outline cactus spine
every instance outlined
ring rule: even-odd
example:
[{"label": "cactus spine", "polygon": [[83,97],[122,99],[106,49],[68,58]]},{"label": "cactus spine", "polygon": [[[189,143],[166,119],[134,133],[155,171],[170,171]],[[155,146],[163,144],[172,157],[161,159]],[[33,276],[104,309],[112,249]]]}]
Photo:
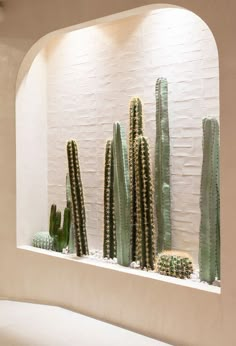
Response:
[{"label": "cactus spine", "polygon": [[170,276],[182,279],[189,278],[193,272],[193,267],[192,260],[189,255],[184,253],[173,251],[164,251],[157,256],[157,259],[155,267],[156,271],[161,274],[164,275]]},{"label": "cactus spine", "polygon": [[71,222],[70,227],[68,249],[70,253],[74,253],[75,251],[75,231],[73,219],[73,212],[71,196],[71,187],[69,178],[69,174],[67,174],[66,177],[66,193],[67,207],[70,208],[71,216]]},{"label": "cactus spine", "polygon": [[68,162],[69,174],[71,186],[71,190],[73,213],[74,223],[76,238],[76,248],[77,256],[80,256],[89,254],[88,247],[86,228],[86,219],[84,202],[82,182],[81,179],[80,169],[78,155],[78,151],[77,146],[75,141],[72,140],[67,142],[67,150]]},{"label": "cactus spine", "polygon": [[51,207],[50,219],[49,232],[50,235],[53,239],[53,249],[58,252],[62,252],[63,248],[65,248],[68,244],[69,239],[70,221],[71,220],[70,209],[66,207],[64,210],[64,213],[63,226],[61,229],[61,212],[57,211],[57,207],[53,204]]},{"label": "cactus spine", "polygon": [[142,108],[142,104],[139,98],[135,97],[130,100],[130,108],[129,143],[129,162],[130,184],[130,201],[131,209],[130,207],[131,237],[131,256],[133,261],[138,259],[137,258],[136,250],[137,246],[137,208],[136,201],[137,203],[136,182],[135,157],[135,145],[137,137],[144,134],[143,133]]},{"label": "cactus spine", "polygon": [[151,178],[151,172],[149,154],[149,147],[146,137],[140,136],[136,139],[135,148],[135,171],[136,193],[136,204],[137,226],[136,256],[140,263],[141,268],[154,269],[155,253],[155,240],[153,216],[153,188]]},{"label": "cactus spine", "polygon": [[209,283],[212,283],[216,277],[220,280],[220,204],[219,181],[219,125],[216,119],[205,118],[203,121],[203,162],[202,166],[201,189],[200,205],[201,213],[201,218],[199,240],[199,257],[200,279]]},{"label": "cactus spine", "polygon": [[104,257],[112,258],[116,257],[116,228],[115,223],[114,200],[114,196],[113,192],[114,186],[114,170],[113,147],[113,141],[108,140],[106,144],[105,163],[105,168],[104,191],[104,238],[103,251]]},{"label": "cactus spine", "polygon": [[170,184],[169,161],[170,152],[169,135],[168,106],[168,89],[167,80],[163,78],[158,78],[156,84],[156,134],[155,157],[155,191],[156,211],[158,228],[157,245],[157,251],[160,252],[163,250],[171,249],[171,207]]},{"label": "cactus spine", "polygon": [[128,164],[127,149],[125,135],[124,131],[119,122],[116,122],[113,127],[113,143],[114,165],[114,198],[115,216],[116,224],[117,246],[117,259],[118,263],[124,266],[129,266],[131,258],[130,237],[130,192],[129,179]]}]

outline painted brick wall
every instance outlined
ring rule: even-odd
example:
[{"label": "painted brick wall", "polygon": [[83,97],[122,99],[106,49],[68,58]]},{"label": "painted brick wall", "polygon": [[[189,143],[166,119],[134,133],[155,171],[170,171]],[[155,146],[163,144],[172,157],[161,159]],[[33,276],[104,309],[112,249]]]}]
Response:
[{"label": "painted brick wall", "polygon": [[87,223],[90,247],[101,248],[103,228],[103,196],[104,150],[106,140],[112,137],[112,123],[118,120],[125,124],[128,131],[128,107],[130,98],[137,95],[142,99],[144,107],[145,135],[149,137],[152,151],[152,165],[154,161],[155,121],[155,82],[158,77],[167,77],[169,84],[169,107],[171,150],[171,165],[173,248],[189,251],[197,262],[199,224],[200,220],[199,199],[200,180],[202,157],[202,136],[201,123],[204,116],[219,116],[219,77],[217,48],[213,37],[205,23],[192,13],[181,9],[164,9],[106,24],[81,30],[58,37],[47,47],[48,71],[48,162],[49,203],[56,202],[62,209],[65,203],[65,176],[67,169],[65,145],[67,140],[73,138],[78,141],[87,215]]}]

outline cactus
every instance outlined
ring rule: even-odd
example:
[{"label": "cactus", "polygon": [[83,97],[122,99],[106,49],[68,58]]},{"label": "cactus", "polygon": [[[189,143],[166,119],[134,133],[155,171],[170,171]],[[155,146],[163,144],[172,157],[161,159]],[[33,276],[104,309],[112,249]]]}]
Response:
[{"label": "cactus", "polygon": [[130,192],[129,179],[128,164],[127,149],[125,135],[124,131],[119,122],[116,122],[113,127],[113,143],[114,165],[114,198],[115,216],[116,224],[117,246],[117,259],[118,263],[124,266],[129,266],[131,259],[130,234]]},{"label": "cactus", "polygon": [[217,120],[213,118],[212,119],[206,118],[203,121],[203,162],[202,166],[201,189],[200,205],[201,213],[201,218],[199,240],[199,259],[200,279],[211,284],[216,278],[220,279],[220,204],[219,181],[219,125]]},{"label": "cactus", "polygon": [[157,256],[157,257],[155,265],[155,271],[156,271],[160,274],[174,277],[182,279],[189,278],[193,272],[193,263],[191,257],[187,254],[181,252],[171,251],[165,251],[161,253]]},{"label": "cactus", "polygon": [[137,230],[136,253],[137,261],[139,259],[141,268],[154,269],[155,251],[155,237],[154,230],[155,230],[153,218],[153,188],[151,178],[151,172],[149,154],[149,147],[146,137],[140,136],[136,139],[135,148],[135,171],[136,193]]},{"label": "cactus", "polygon": [[49,234],[48,232],[37,232],[34,236],[32,241],[32,245],[35,247],[44,249],[49,250],[53,250],[53,239]]},{"label": "cactus", "polygon": [[104,193],[104,238],[103,251],[104,257],[112,258],[116,257],[116,249],[117,245],[116,236],[116,231],[114,209],[114,196],[113,192],[114,186],[114,182],[113,184],[114,177],[113,173],[114,169],[113,148],[113,142],[109,139],[106,144],[105,165]]},{"label": "cactus", "polygon": [[67,174],[66,177],[66,193],[67,207],[70,208],[71,216],[71,222],[70,227],[69,238],[68,247],[69,253],[75,253],[75,231],[73,219],[73,213],[71,195],[71,189],[69,177],[69,174]]},{"label": "cactus", "polygon": [[135,97],[130,100],[130,114],[129,137],[129,162],[130,184],[130,206],[131,240],[131,256],[133,261],[137,260],[136,250],[137,246],[136,242],[137,238],[137,212],[136,199],[137,201],[136,186],[135,163],[135,142],[138,136],[143,134],[142,106],[140,99]]},{"label": "cactus", "polygon": [[53,249],[58,252],[62,252],[62,251],[68,244],[69,239],[70,223],[71,216],[70,212],[70,208],[66,207],[64,210],[63,227],[64,228],[59,227],[61,226],[61,212],[57,210],[56,205],[53,204],[51,207],[50,219],[49,232],[50,235],[53,239]]},{"label": "cactus", "polygon": [[163,78],[158,78],[156,84],[156,134],[155,157],[155,193],[156,211],[158,228],[157,245],[157,251],[160,252],[166,250],[171,249],[171,207],[170,184],[169,161],[170,152],[169,135],[168,108],[168,91],[167,80]]},{"label": "cactus", "polygon": [[75,230],[76,240],[76,250],[77,256],[87,255],[89,254],[87,238],[86,227],[86,220],[84,200],[83,193],[83,188],[81,178],[77,147],[76,142],[72,140],[73,141],[68,141],[67,146],[68,165],[69,171],[69,175],[71,186],[71,192],[73,213],[73,217]]}]

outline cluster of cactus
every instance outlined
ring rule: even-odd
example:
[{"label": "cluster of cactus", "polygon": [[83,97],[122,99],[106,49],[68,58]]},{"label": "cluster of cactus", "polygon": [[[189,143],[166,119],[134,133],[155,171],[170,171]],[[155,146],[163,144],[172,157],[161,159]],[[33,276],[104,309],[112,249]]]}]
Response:
[{"label": "cluster of cactus", "polygon": [[136,194],[136,216],[137,220],[136,229],[137,234],[136,243],[136,257],[140,262],[141,268],[154,269],[155,253],[155,230],[153,218],[153,188],[151,178],[151,172],[149,154],[149,146],[146,138],[142,136],[138,136],[136,140],[135,147],[135,172]]},{"label": "cluster of cactus", "polygon": [[189,255],[188,255],[184,253],[171,251],[164,251],[158,255],[156,260],[155,269],[160,274],[174,277],[182,279],[189,278],[193,272],[193,264],[192,260]]},{"label": "cluster of cactus", "polygon": [[67,151],[68,161],[69,177],[71,188],[71,194],[73,213],[73,219],[75,231],[76,245],[76,250],[77,256],[87,255],[89,254],[87,237],[86,226],[86,220],[84,200],[83,193],[83,189],[80,171],[77,146],[76,141],[72,140],[67,142]]},{"label": "cluster of cactus", "polygon": [[201,193],[200,200],[201,218],[199,240],[199,261],[200,277],[201,281],[205,281],[211,284],[216,278],[220,279],[220,199],[219,176],[219,125],[217,120],[213,118],[203,118],[203,158],[201,182]]},{"label": "cluster of cactus", "polygon": [[104,257],[111,258],[116,257],[116,247],[117,249],[116,232],[115,216],[114,205],[114,192],[113,194],[114,186],[114,170],[113,141],[108,140],[106,144],[105,163],[104,186],[104,232],[103,253]]},{"label": "cluster of cactus", "polygon": [[124,130],[121,126],[119,122],[116,122],[113,127],[113,144],[114,166],[114,204],[116,225],[117,247],[117,259],[118,263],[124,266],[129,266],[131,260],[130,237],[130,193],[129,180],[128,163],[127,148],[125,134]]},{"label": "cluster of cactus", "polygon": [[57,251],[58,252],[62,252],[63,249],[66,248],[69,242],[69,237],[71,218],[70,208],[66,207],[64,210],[63,226],[61,229],[61,213],[57,208],[55,204],[54,203],[51,207],[50,217],[49,232],[50,235],[53,239],[53,250]]},{"label": "cluster of cactus", "polygon": [[48,232],[37,232],[34,236],[32,241],[32,245],[35,247],[44,249],[49,250],[53,250],[53,239]]},{"label": "cluster of cactus", "polygon": [[168,86],[166,78],[158,78],[156,84],[156,133],[155,156],[155,193],[156,211],[158,228],[157,245],[157,249],[158,253],[164,250],[171,249],[171,207],[170,184],[169,158],[170,156],[169,128],[168,111]]},{"label": "cluster of cactus", "polygon": [[73,212],[71,194],[71,187],[69,178],[69,174],[67,174],[66,177],[66,193],[67,207],[70,208],[71,216],[70,232],[69,237],[68,249],[69,253],[74,253],[75,251],[75,231],[73,217]]}]

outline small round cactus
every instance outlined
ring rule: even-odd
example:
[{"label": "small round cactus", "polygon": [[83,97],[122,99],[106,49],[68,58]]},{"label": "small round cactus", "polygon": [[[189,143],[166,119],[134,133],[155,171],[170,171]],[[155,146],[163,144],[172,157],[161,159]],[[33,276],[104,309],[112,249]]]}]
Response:
[{"label": "small round cactus", "polygon": [[49,234],[48,232],[37,232],[34,236],[32,241],[32,245],[35,247],[44,249],[51,250],[53,249],[53,239]]},{"label": "small round cactus", "polygon": [[188,254],[180,252],[170,251],[164,251],[158,255],[156,260],[155,271],[159,273],[160,274],[174,277],[179,278],[181,279],[190,278],[190,276],[193,272],[193,265],[191,257]]}]

